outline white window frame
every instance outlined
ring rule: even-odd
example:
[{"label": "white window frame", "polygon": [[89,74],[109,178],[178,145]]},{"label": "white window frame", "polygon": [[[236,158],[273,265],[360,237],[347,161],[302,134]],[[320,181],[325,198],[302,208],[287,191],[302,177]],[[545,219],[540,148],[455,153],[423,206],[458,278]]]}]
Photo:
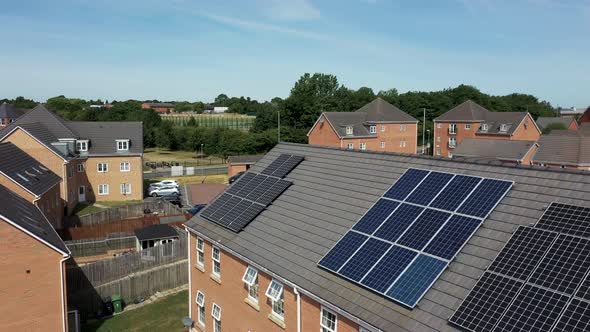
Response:
[{"label": "white window frame", "polygon": [[360,150],[366,150],[366,143],[360,143]]},{"label": "white window frame", "polygon": [[221,324],[221,316],[222,310],[220,306],[215,303],[213,303],[211,314],[214,320],[214,332],[220,332],[221,328],[220,326]]},{"label": "white window frame", "polygon": [[437,123],[437,129],[442,129],[442,123]]},{"label": "white window frame", "polygon": [[449,134],[456,134],[457,132],[457,127],[456,123],[450,123],[449,126]]},{"label": "white window frame", "polygon": [[441,150],[442,149],[438,148],[436,150],[436,155],[439,156],[441,155]]},{"label": "white window frame", "polygon": [[383,148],[381,149],[385,148],[385,141],[381,141],[380,144],[380,148]]},{"label": "white window frame", "polygon": [[354,148],[354,143],[347,143],[347,149],[349,150],[353,150]]},{"label": "white window frame", "polygon": [[488,124],[483,123],[481,126],[481,131],[483,132],[487,132],[488,130]]},{"label": "white window frame", "polygon": [[401,139],[403,140],[400,140],[400,146],[401,148],[405,148],[407,144],[405,140]]},{"label": "white window frame", "polygon": [[269,298],[274,301],[279,301],[280,297],[284,290],[284,288],[283,284],[279,282],[274,279],[273,278],[267,289],[265,295]]},{"label": "white window frame", "polygon": [[97,163],[97,172],[100,173],[107,173],[108,171],[108,163]]},{"label": "white window frame", "polygon": [[248,298],[254,302],[258,302],[258,271],[254,268],[252,266],[248,266],[246,270],[242,279],[243,282],[247,285],[248,289]]},{"label": "white window frame", "polygon": [[120,187],[121,191],[120,189],[122,195],[128,195],[132,193],[131,188],[131,184],[129,183],[121,183]]},{"label": "white window frame", "polygon": [[386,128],[386,126],[385,125],[381,125],[381,132],[385,132]]},{"label": "white window frame", "polygon": [[346,126],[346,135],[348,136],[352,136],[354,133],[353,126]]},{"label": "white window frame", "polygon": [[[321,308],[320,321],[320,332],[337,332],[338,319],[338,315],[334,312],[330,310],[329,310],[322,306]],[[324,314],[330,314],[334,316],[334,326],[333,328],[324,322]]]},{"label": "white window frame", "polygon": [[129,149],[129,139],[117,139],[116,141],[117,151],[128,151]]},{"label": "white window frame", "polygon": [[[98,195],[104,196],[105,195],[109,195],[109,185],[107,184],[99,184],[98,187]],[[106,187],[106,191],[104,190]]]},{"label": "white window frame", "polygon": [[369,126],[370,132],[371,134],[375,134],[377,131],[376,125],[371,125]]},{"label": "white window frame", "polygon": [[202,267],[204,267],[204,240],[201,238],[197,238],[196,251],[197,249],[197,264]]},{"label": "white window frame", "polygon": [[[130,172],[130,162],[121,162],[120,165],[120,172]],[[127,165],[126,166],[126,167],[123,166]]]},{"label": "white window frame", "polygon": [[405,124],[401,124],[400,127],[400,132],[404,132],[407,131],[407,125]]},{"label": "white window frame", "polygon": [[81,163],[79,164],[77,164],[77,172],[79,173],[83,173],[85,170],[85,165]]},{"label": "white window frame", "polygon": [[[205,324],[205,294],[200,291],[198,291],[196,296],[195,301],[198,307],[198,314],[197,312],[198,319],[198,323],[202,326],[206,325]],[[203,296],[201,297],[202,301],[199,301],[199,295]]]},{"label": "white window frame", "polygon": [[508,129],[508,125],[504,124],[501,124],[500,127],[500,132],[507,132]]},{"label": "white window frame", "polygon": [[76,150],[80,152],[87,152],[88,150],[89,140],[77,140],[76,143]]},{"label": "white window frame", "polygon": [[[449,141],[448,143],[449,147],[454,148],[457,146],[457,141],[456,137],[449,137]],[[454,142],[454,144],[451,143]]]},{"label": "white window frame", "polygon": [[465,128],[464,126],[465,130],[470,130],[471,128],[471,124],[465,124]]},{"label": "white window frame", "polygon": [[441,136],[438,136],[437,138],[437,142],[441,142]]},{"label": "white window frame", "polygon": [[[213,246],[212,255],[212,263],[213,267],[212,272],[215,276],[220,277],[221,271],[221,265],[220,261],[221,253],[220,249],[217,247]],[[216,255],[216,251],[217,253],[217,258]]]}]

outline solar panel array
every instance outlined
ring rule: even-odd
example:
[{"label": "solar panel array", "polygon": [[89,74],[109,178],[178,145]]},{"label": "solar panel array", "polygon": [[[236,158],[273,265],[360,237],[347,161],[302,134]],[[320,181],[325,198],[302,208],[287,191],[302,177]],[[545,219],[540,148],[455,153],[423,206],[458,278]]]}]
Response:
[{"label": "solar panel array", "polygon": [[383,295],[406,306],[413,308],[432,285],[485,219],[512,186],[514,182],[417,169],[408,169],[336,244],[319,262],[319,266]]},{"label": "solar panel array", "polygon": [[471,331],[590,331],[590,209],[582,207],[557,203],[552,203],[547,209],[534,227],[520,226],[449,320],[453,323]]},{"label": "solar panel array", "polygon": [[291,172],[304,158],[300,156],[282,154],[259,174],[251,172],[246,173],[227,190],[209,205],[201,212],[201,216],[233,231],[238,232],[248,225],[251,221],[269,205],[289,187],[292,183],[282,178]]}]

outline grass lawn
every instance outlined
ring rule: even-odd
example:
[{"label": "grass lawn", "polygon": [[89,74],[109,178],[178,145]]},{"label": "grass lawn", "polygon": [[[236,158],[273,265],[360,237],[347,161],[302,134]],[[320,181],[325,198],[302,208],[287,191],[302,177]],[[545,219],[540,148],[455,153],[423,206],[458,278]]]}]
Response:
[{"label": "grass lawn", "polygon": [[179,184],[200,183],[228,183],[228,175],[211,175],[205,176],[195,175],[194,176],[168,177],[144,179],[144,187],[148,188],[150,184],[161,181],[167,179],[171,179],[176,180]]},{"label": "grass lawn", "polygon": [[183,163],[183,162],[202,165],[211,165],[222,164],[224,160],[221,158],[213,156],[209,156],[205,158],[196,158],[197,154],[193,151],[172,151],[165,149],[152,148],[144,149],[144,157],[143,155],[144,162],[176,162]]},{"label": "grass lawn", "polygon": [[110,207],[114,207],[134,204],[143,202],[140,200],[133,200],[129,201],[108,201],[92,203],[78,203],[74,209],[73,214],[80,216],[90,214],[96,212],[104,210],[102,207],[95,206],[96,203],[100,206]]},{"label": "grass lawn", "polygon": [[109,201],[97,202],[95,203],[103,206],[112,207],[113,207],[129,205],[140,203],[143,201],[141,200],[129,200],[127,201]]},{"label": "grass lawn", "polygon": [[182,331],[183,326],[181,319],[188,315],[188,302],[187,304],[188,291],[183,291],[152,303],[131,311],[120,314],[109,319],[90,323],[82,327],[82,331],[93,332],[137,331]]}]

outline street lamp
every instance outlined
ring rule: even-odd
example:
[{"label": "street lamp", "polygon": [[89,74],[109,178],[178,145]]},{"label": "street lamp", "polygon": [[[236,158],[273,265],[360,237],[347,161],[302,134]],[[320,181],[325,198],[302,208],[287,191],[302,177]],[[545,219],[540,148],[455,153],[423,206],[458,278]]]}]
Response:
[{"label": "street lamp", "polygon": [[430,142],[430,131],[431,130],[427,129],[427,139],[426,152],[427,156],[429,154]]},{"label": "street lamp", "polygon": [[[200,157],[201,161],[204,155],[203,153],[204,149],[204,144],[202,144],[200,145],[201,149]],[[201,167],[201,175],[203,179],[204,173],[203,164]]]}]

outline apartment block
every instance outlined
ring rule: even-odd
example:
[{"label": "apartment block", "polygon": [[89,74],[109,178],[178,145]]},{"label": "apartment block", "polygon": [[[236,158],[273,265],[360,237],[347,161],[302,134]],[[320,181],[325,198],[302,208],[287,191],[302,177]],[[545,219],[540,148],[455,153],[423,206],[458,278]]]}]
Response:
[{"label": "apartment block", "polygon": [[79,202],[139,200],[143,198],[143,178],[142,167],[143,145],[143,131],[141,122],[78,122],[66,121],[42,106],[38,106],[0,131],[0,142],[10,142],[36,160],[57,175],[62,178],[60,193],[66,215],[71,213]]},{"label": "apartment block", "polygon": [[415,154],[417,150],[417,120],[381,98],[378,98],[354,112],[323,112],[307,135],[309,144],[314,145],[336,147],[351,150],[363,150]]},{"label": "apartment block", "polygon": [[14,105],[10,105],[5,102],[0,105],[0,128],[4,127],[15,121],[27,112],[27,110],[15,107]]},{"label": "apartment block", "polygon": [[537,141],[541,135],[541,131],[530,114],[527,112],[492,112],[472,101],[468,100],[434,119],[433,151],[433,155],[452,158],[454,149],[459,145],[464,138],[494,139],[513,140]]}]

